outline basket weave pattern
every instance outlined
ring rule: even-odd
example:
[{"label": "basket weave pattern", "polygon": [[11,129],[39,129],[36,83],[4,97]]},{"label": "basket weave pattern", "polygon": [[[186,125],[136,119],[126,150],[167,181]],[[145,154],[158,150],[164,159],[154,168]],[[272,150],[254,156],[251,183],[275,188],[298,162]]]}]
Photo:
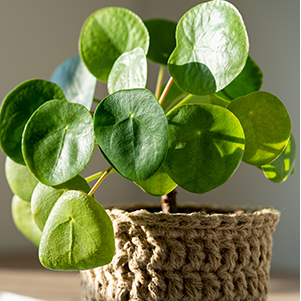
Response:
[{"label": "basket weave pattern", "polygon": [[194,301],[198,300],[211,301],[219,300],[228,301],[262,301],[267,299],[272,242],[272,234],[279,219],[279,212],[272,209],[264,209],[244,214],[209,214],[198,212],[187,214],[175,214],[151,213],[145,210],[134,211],[130,213],[118,209],[114,209],[108,212],[113,222],[116,240],[116,252],[112,262],[108,265],[91,270],[81,272],[83,301],[179,301]]}]

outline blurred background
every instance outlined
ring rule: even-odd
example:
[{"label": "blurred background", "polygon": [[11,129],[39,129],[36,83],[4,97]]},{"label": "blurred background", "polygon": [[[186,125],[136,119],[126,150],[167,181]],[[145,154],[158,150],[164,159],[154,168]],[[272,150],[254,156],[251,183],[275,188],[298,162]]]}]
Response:
[{"label": "blurred background", "polygon": [[[25,0],[0,0],[0,75],[0,99],[3,99],[8,92],[23,81],[34,78],[49,79],[56,66],[69,57],[78,55],[77,45],[81,27],[86,18],[97,9],[108,6],[120,6],[131,9],[144,20],[152,18],[166,18],[177,22],[187,10],[204,1],[188,0],[184,1],[164,0],[143,1],[139,0],[89,0],[85,1],[71,0]],[[263,90],[273,93],[283,101],[291,115],[294,136],[296,140],[299,154],[300,72],[299,24],[300,4],[299,0],[251,0],[233,0],[232,2],[242,14],[249,34],[250,44],[250,55],[260,67],[264,75]],[[232,178],[224,185],[205,195],[196,195],[178,189],[178,203],[184,203],[225,204],[249,206],[272,206],[281,211],[281,218],[274,235],[272,270],[298,272],[300,264],[300,198],[299,187],[300,181],[299,156],[297,157],[297,172],[284,183],[275,184],[266,179],[259,169],[242,164]],[[0,257],[4,258],[7,254],[19,256],[29,255],[36,256],[37,248],[24,238],[14,226],[11,216],[11,204],[12,194],[6,182],[4,170],[5,156],[0,151]],[[111,205],[123,203],[159,203],[160,199],[146,195],[137,186],[118,175],[114,174],[109,176],[96,193],[97,200],[103,205]],[[103,159],[97,149],[83,177],[107,168],[108,164]],[[159,66],[149,62],[149,89],[154,91]],[[96,98],[101,99],[108,94],[105,84],[97,83]]]}]

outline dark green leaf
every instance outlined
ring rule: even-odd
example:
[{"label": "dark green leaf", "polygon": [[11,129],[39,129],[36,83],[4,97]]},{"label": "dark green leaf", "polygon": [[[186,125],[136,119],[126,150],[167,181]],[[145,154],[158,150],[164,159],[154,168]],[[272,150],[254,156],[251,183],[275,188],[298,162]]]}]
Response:
[{"label": "dark green leaf", "polygon": [[84,106],[77,104],[73,104],[66,101],[58,100],[52,100],[41,106],[31,117],[24,130],[22,148],[25,161],[29,169],[39,181],[46,185],[51,186],[58,185],[67,181],[73,178],[81,172],[88,164],[92,156],[94,149],[94,144],[93,121],[90,113]]},{"label": "dark green leaf", "polygon": [[158,64],[167,65],[168,58],[176,46],[175,32],[176,28],[176,23],[172,21],[161,19],[151,19],[144,22],[149,32],[150,36],[150,45],[149,50],[147,55],[148,59]]},{"label": "dark green leaf", "polygon": [[34,176],[30,172],[27,167],[27,166],[16,163],[7,156],[5,164],[5,172],[7,181],[13,193],[20,197],[23,200],[29,202],[31,201],[31,196],[38,182]]},{"label": "dark green leaf", "polygon": [[147,62],[145,54],[142,48],[138,47],[133,50],[129,52],[123,53],[115,62],[110,73],[108,80],[108,87],[109,95],[119,90],[126,89],[141,88],[145,88],[147,79]]},{"label": "dark green leaf", "polygon": [[55,83],[61,87],[68,101],[72,103],[76,103],[84,105],[90,111],[92,104],[96,86],[97,79],[89,72],[84,64],[80,58],[81,57],[76,56],[68,59],[58,66],[55,70],[51,77],[51,81]]},{"label": "dark green leaf", "polygon": [[85,270],[95,268],[109,263],[112,259],[115,250],[113,226],[109,217],[101,205],[93,198],[82,192],[76,191],[68,191],[60,197],[54,206],[51,212],[44,228],[39,250],[39,258],[42,263],[47,269],[68,271],[77,270]]},{"label": "dark green leaf", "polygon": [[21,150],[21,143],[22,135],[25,125],[30,117],[36,109],[47,101],[55,98],[65,100],[65,97],[60,87],[54,83],[49,82],[44,80],[34,79],[25,82],[19,85],[6,96],[2,104],[0,115],[0,141],[1,147],[4,153],[17,163],[25,165]]},{"label": "dark green leaf", "polygon": [[34,221],[31,212],[31,204],[28,202],[23,200],[16,195],[13,196],[11,208],[13,220],[15,224],[18,229],[22,234],[36,245],[38,246],[42,235],[42,233],[37,226]]},{"label": "dark green leaf", "polygon": [[151,195],[156,196],[162,196],[169,193],[170,192],[176,188],[177,184],[170,178],[168,174],[164,169],[162,166],[155,174],[148,179],[144,181],[139,181],[134,183],[137,185],[145,192]]},{"label": "dark green leaf", "polygon": [[245,133],[246,141],[246,145],[243,160],[244,162],[252,165],[261,166],[269,163],[273,161],[282,153],[288,142],[291,134],[291,123],[289,115],[283,103],[275,96],[267,92],[257,91],[242,97],[237,98],[230,102],[227,108],[235,114],[242,124]]},{"label": "dark green leaf", "polygon": [[171,75],[180,88],[188,93],[198,95],[205,95],[214,93],[224,88],[237,77],[244,68],[248,55],[249,47],[249,43],[246,29],[241,16],[235,7],[227,1],[214,0],[197,6],[188,11],[179,21],[176,32],[177,46],[171,55],[168,62],[168,68]]},{"label": "dark green leaf", "polygon": [[243,130],[237,118],[228,110],[222,107],[202,104],[204,105],[185,105],[174,109],[167,115],[169,124],[170,136],[170,147],[164,165],[171,178],[181,187],[191,192],[198,193],[205,193],[225,183],[233,174],[241,162],[244,150],[244,135]]},{"label": "dark green leaf", "polygon": [[99,10],[90,15],[84,24],[81,33],[79,45],[81,58],[91,73],[98,79],[102,81],[107,82],[110,71],[116,59],[125,52],[131,51],[137,47],[141,47],[146,54],[149,46],[149,35],[147,29],[141,19],[135,14],[128,9],[116,7],[108,7]]},{"label": "dark green leaf", "polygon": [[89,184],[85,180],[85,179],[78,175],[74,178],[60,185],[52,187],[39,183],[34,190],[31,200],[31,211],[35,222],[40,230],[43,231],[44,226],[53,207],[59,198],[64,193],[69,190],[75,190],[84,192],[89,194],[90,188]]},{"label": "dark green leaf", "polygon": [[168,129],[167,120],[165,114],[154,95],[149,91],[145,89],[134,89],[132,90],[121,90],[110,95],[101,102],[97,108],[94,115],[94,130],[97,142],[102,152],[110,163],[121,175],[130,180],[135,181],[142,181],[147,179],[153,175],[160,167],[166,155],[168,139]]},{"label": "dark green leaf", "polygon": [[245,66],[242,72],[226,87],[222,90],[216,93],[216,95],[226,100],[230,101],[238,97],[244,96],[253,92],[260,90],[262,83],[263,76],[261,70],[253,60],[249,56]]},{"label": "dark green leaf", "polygon": [[273,182],[278,183],[284,182],[293,172],[295,168],[296,156],[296,144],[294,139],[292,135],[291,137],[288,144],[285,149],[282,153],[276,160],[269,164],[262,166],[261,167],[266,177]]}]

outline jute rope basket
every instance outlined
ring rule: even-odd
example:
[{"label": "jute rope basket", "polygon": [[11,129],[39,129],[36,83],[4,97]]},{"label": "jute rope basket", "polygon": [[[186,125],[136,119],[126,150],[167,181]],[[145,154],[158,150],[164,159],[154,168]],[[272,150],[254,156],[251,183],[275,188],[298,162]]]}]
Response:
[{"label": "jute rope basket", "polygon": [[131,300],[140,301],[197,301],[202,300],[207,301],[224,300],[222,301],[267,300],[272,242],[272,234],[279,219],[280,214],[277,210],[266,208],[243,213],[222,213],[209,214],[202,211],[186,214],[180,213],[176,214],[152,213],[145,210],[140,210],[129,212],[117,209],[107,210],[112,220],[116,239],[116,252],[112,262],[108,265],[91,270],[81,271],[82,295],[82,301],[127,301]]}]

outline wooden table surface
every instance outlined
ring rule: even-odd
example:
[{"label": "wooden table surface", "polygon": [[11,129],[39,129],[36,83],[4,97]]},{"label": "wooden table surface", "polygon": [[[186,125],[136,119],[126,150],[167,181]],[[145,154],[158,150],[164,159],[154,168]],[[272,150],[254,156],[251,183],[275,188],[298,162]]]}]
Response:
[{"label": "wooden table surface", "polygon": [[[0,264],[0,291],[5,291],[47,301],[80,301],[80,280],[79,273],[75,272],[57,272],[44,269],[37,261],[33,261],[32,258],[22,258],[18,257],[18,259],[8,256],[5,258],[1,255]],[[281,272],[271,274],[270,291],[268,301],[300,301],[300,280],[299,275]]]}]

